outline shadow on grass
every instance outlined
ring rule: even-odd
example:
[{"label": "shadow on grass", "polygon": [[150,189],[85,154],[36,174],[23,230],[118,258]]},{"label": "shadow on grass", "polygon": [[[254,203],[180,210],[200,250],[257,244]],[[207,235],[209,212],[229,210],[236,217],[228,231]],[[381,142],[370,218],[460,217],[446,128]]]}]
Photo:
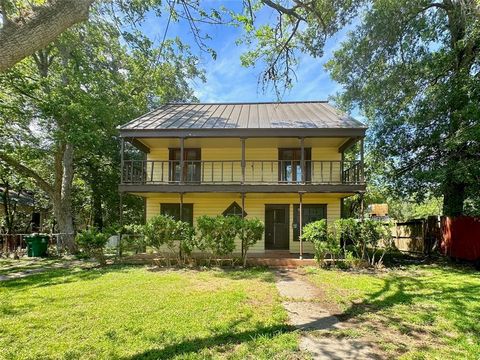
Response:
[{"label": "shadow on grass", "polygon": [[157,266],[146,269],[151,272],[163,272],[167,273],[171,272],[186,273],[190,272],[195,273],[210,272],[215,277],[223,278],[233,280],[259,280],[271,283],[275,280],[272,270],[265,267],[239,268],[223,267],[158,267]]},{"label": "shadow on grass", "polygon": [[[461,334],[469,333],[476,338],[480,332],[480,283],[472,271],[448,266],[433,274],[391,275],[385,278],[382,288],[377,291],[367,294],[361,302],[354,302],[342,313],[335,315],[342,320],[362,321],[362,314],[379,314],[379,319],[385,325],[394,325],[403,333],[415,338],[423,333],[436,331],[430,327],[438,320],[447,316],[455,329]],[[404,305],[408,308],[394,308],[399,305]],[[439,331],[436,335],[443,336]]]},{"label": "shadow on grass", "polygon": [[15,290],[20,290],[27,288],[43,287],[69,283],[80,281],[93,280],[98,278],[108,273],[115,272],[126,272],[131,266],[124,266],[112,265],[114,266],[103,267],[81,268],[77,267],[68,268],[48,269],[42,272],[36,273],[20,278],[16,278],[0,281],[0,288]]},{"label": "shadow on grass", "polygon": [[278,325],[274,326],[260,327],[255,329],[238,333],[230,332],[220,334],[204,338],[195,338],[186,340],[155,349],[151,349],[144,352],[127,357],[121,358],[126,360],[129,359],[133,360],[142,359],[168,359],[177,356],[186,356],[200,352],[205,349],[208,349],[219,346],[224,347],[232,346],[251,341],[257,338],[273,338],[280,335],[294,331],[294,328],[284,325]]}]

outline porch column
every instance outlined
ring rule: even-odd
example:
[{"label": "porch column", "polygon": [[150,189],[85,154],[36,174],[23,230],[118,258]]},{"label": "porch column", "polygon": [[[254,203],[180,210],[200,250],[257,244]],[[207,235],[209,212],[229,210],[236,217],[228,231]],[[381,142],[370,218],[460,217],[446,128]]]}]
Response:
[{"label": "porch column", "polygon": [[184,182],[184,137],[180,138],[180,180],[180,184],[183,184]]},{"label": "porch column", "polygon": [[[123,192],[119,192],[119,216],[120,230],[118,235],[117,250],[117,257],[121,257],[122,254],[122,250],[121,246],[123,229]],[[122,146],[123,144],[123,138],[122,140]]]},{"label": "porch column", "polygon": [[344,183],[346,180],[344,174],[344,169],[345,157],[345,153],[343,150],[341,153],[340,174],[340,179],[341,183]]},{"label": "porch column", "polygon": [[[184,193],[179,193],[180,197],[179,215],[180,221],[183,221],[183,197]],[[183,254],[182,253],[182,248],[183,247],[179,246],[179,256],[181,260]]]},{"label": "porch column", "polygon": [[299,259],[303,259],[303,244],[302,237],[303,229],[302,231],[303,223],[303,192],[299,192],[299,243],[300,247],[299,252]]},{"label": "porch column", "polygon": [[[241,138],[241,163],[242,177],[241,184],[244,184],[245,182],[245,176],[246,172],[245,170],[246,166],[245,153],[246,151],[245,146],[245,142],[246,138]],[[243,197],[242,198],[243,200]],[[243,205],[242,206],[243,208]]]},{"label": "porch column", "polygon": [[304,144],[304,137],[302,137],[300,138],[301,154],[301,170],[302,178],[301,180],[304,185],[306,181],[305,167],[305,163]]},{"label": "porch column", "polygon": [[[243,191],[241,194],[241,202],[242,212],[241,217],[242,215],[242,220],[244,219],[245,207],[245,194]],[[241,243],[241,252],[243,258],[244,252],[243,240]]]},{"label": "porch column", "polygon": [[121,157],[121,184],[125,183],[124,182],[124,153],[125,141],[123,137],[121,139],[120,155]]},{"label": "porch column", "polygon": [[184,193],[179,193],[180,199],[179,215],[180,221],[183,221],[183,201]]},{"label": "porch column", "polygon": [[364,193],[360,193],[360,219],[363,223],[365,215],[364,212]]},{"label": "porch column", "polygon": [[360,173],[360,182],[364,182],[364,138],[362,137],[360,141],[360,164],[361,168]]}]

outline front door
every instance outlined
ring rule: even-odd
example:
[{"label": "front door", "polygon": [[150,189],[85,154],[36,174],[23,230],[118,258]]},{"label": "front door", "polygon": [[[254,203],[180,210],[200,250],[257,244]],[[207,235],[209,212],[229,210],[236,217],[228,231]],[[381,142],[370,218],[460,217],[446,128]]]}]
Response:
[{"label": "front door", "polygon": [[268,250],[289,250],[289,205],[265,205],[265,248]]}]

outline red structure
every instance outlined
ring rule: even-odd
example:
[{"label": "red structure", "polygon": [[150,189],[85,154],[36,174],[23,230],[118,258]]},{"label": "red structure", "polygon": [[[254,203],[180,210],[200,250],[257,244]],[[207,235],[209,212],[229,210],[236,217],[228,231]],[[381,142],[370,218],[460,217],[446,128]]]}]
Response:
[{"label": "red structure", "polygon": [[465,216],[460,216],[455,218],[447,217],[443,217],[441,222],[442,236],[440,247],[443,254],[453,258],[472,261],[480,261],[480,218],[477,218]]}]

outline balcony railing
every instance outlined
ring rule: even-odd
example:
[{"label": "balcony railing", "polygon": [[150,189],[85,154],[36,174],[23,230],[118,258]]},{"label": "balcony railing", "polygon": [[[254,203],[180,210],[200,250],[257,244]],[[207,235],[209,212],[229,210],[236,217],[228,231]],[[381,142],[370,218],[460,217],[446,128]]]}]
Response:
[{"label": "balcony railing", "polygon": [[122,184],[364,184],[364,174],[363,167],[360,161],[312,160],[305,160],[304,170],[306,174],[302,175],[301,161],[295,160],[246,160],[243,169],[241,160],[230,160],[212,161],[208,160],[178,161],[141,160],[124,160],[122,167]]}]

